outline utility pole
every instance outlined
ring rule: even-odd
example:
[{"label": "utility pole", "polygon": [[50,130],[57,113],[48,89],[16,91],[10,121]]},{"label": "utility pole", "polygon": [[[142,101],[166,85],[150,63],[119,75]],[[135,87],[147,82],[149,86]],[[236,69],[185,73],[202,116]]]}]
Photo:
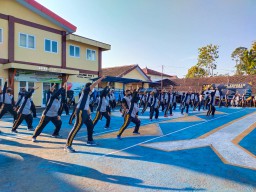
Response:
[{"label": "utility pole", "polygon": [[161,79],[161,92],[163,89],[163,66],[162,64],[162,68]]}]

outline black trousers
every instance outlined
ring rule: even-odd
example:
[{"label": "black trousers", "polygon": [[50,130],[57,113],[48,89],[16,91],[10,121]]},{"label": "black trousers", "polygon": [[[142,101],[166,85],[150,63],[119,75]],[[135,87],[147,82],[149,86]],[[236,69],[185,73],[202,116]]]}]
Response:
[{"label": "black trousers", "polygon": [[166,105],[168,106],[166,107],[164,115],[166,116],[169,110],[170,115],[172,115],[172,111],[173,105],[170,103]]},{"label": "black trousers", "polygon": [[135,115],[135,117],[131,117],[130,114],[126,114],[125,119],[125,120],[119,131],[118,136],[121,136],[122,134],[129,125],[131,121],[132,122],[136,125],[135,126],[133,133],[137,133],[139,130],[141,122],[140,121]]},{"label": "black trousers", "polygon": [[41,134],[41,133],[45,127],[50,121],[54,124],[55,128],[55,129],[52,135],[59,135],[60,127],[61,129],[62,122],[60,119],[59,121],[57,116],[53,117],[45,116],[43,115],[40,120],[40,121],[35,130],[33,136],[33,138],[35,138]]},{"label": "black trousers", "polygon": [[183,114],[185,108],[186,108],[186,112],[188,115],[189,106],[190,105],[186,103],[184,104],[183,105],[181,109],[181,114]]},{"label": "black trousers", "polygon": [[97,111],[96,115],[93,121],[93,125],[95,126],[100,118],[102,117],[100,116],[104,116],[106,119],[106,123],[105,127],[107,127],[107,129],[110,125],[110,121],[111,117],[109,116],[108,112],[103,112]]},{"label": "black trousers", "polygon": [[36,114],[36,109],[35,105],[33,101],[31,101],[31,110],[33,114],[33,118],[34,117],[38,116]]},{"label": "black trousers", "polygon": [[3,103],[1,101],[0,103],[0,111],[1,109]]},{"label": "black trousers", "polygon": [[193,109],[195,112],[195,109],[199,106],[200,102],[198,101],[194,101],[194,105]]},{"label": "black trousers", "polygon": [[165,103],[164,102],[160,102],[162,103],[160,104],[162,108],[162,111],[164,111],[165,107]]},{"label": "black trousers", "polygon": [[111,114],[111,110],[110,106],[108,106],[107,105],[106,110],[109,114]]},{"label": "black trousers", "polygon": [[204,105],[203,101],[204,100],[198,102],[198,111],[200,111],[202,105]]},{"label": "black trousers", "polygon": [[69,120],[69,124],[72,124],[73,121],[76,116],[76,105],[73,110]]},{"label": "black trousers", "polygon": [[1,104],[3,105],[0,112],[0,119],[8,112],[13,116],[14,120],[14,122],[17,118],[17,113],[18,112],[14,111],[12,104]]},{"label": "black trousers", "polygon": [[67,104],[68,103],[63,103],[61,106],[60,111],[61,109],[61,115],[63,112],[64,109],[67,116],[68,114],[69,116],[69,108]]},{"label": "black trousers", "polygon": [[93,123],[89,115],[88,115],[87,111],[83,110],[76,109],[76,120],[75,124],[69,134],[67,139],[66,146],[72,146],[72,141],[73,143],[74,138],[78,132],[81,128],[84,122],[85,126],[86,124],[87,130],[88,141],[93,141]]},{"label": "black trousers", "polygon": [[173,110],[176,110],[176,107],[177,105],[175,101],[173,104]]},{"label": "black trousers", "polygon": [[23,121],[25,118],[25,120],[27,124],[28,129],[32,129],[33,128],[32,124],[33,120],[33,118],[31,114],[26,115],[24,114],[18,114],[18,116],[15,122],[14,122],[12,130],[16,130]]},{"label": "black trousers", "polygon": [[93,111],[93,104],[89,104],[90,110],[92,113]]},{"label": "black trousers", "polygon": [[150,117],[151,121],[154,115],[155,112],[155,119],[158,119],[159,113],[159,109],[157,108],[151,107],[150,110]]},{"label": "black trousers", "polygon": [[143,109],[141,113],[143,114],[147,109],[148,105],[148,102],[146,102]]},{"label": "black trousers", "polygon": [[210,116],[208,115],[212,114],[212,116],[214,116],[216,109],[214,105],[210,104],[209,107],[209,108],[207,112],[207,116]]}]

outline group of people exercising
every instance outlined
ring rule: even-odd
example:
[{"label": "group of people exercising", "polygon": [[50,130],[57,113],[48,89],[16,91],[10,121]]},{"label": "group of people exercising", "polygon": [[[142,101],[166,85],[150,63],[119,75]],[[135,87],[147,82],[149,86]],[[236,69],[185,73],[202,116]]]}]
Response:
[{"label": "group of people exercising", "polygon": [[[132,121],[135,125],[133,135],[140,135],[139,129],[141,124],[139,117],[139,113],[144,114],[149,107],[149,118],[152,122],[153,117],[158,120],[160,108],[164,114],[164,117],[173,116],[173,110],[176,110],[178,97],[179,97],[181,114],[184,115],[184,111],[188,115],[190,106],[194,111],[196,110],[200,111],[202,108],[207,110],[207,116],[214,116],[216,108],[215,107],[216,93],[217,89],[199,93],[189,90],[180,94],[178,92],[174,92],[172,88],[168,91],[163,90],[163,91],[154,90],[149,92],[146,89],[144,92],[132,88],[131,90],[125,90],[124,96],[121,101],[121,106],[120,111],[124,120],[123,124],[120,128],[117,134],[117,139],[122,139],[122,134]],[[29,90],[21,89],[17,102],[15,104],[11,89],[7,87],[7,79],[2,89],[0,86],[0,120],[6,112],[8,112],[13,115],[14,121],[12,128],[12,133],[18,133],[17,129],[21,123],[25,120],[29,131],[34,131],[32,137],[32,141],[36,142],[38,137],[49,122],[53,123],[55,127],[51,137],[58,138],[62,136],[59,134],[62,124],[61,116],[64,109],[69,115],[66,96],[66,83],[64,83],[62,87],[56,90],[55,85],[51,87],[47,94],[47,103],[46,107],[42,113],[39,123],[34,130],[33,125],[33,117],[36,117],[36,109],[32,99],[32,94],[39,87],[29,88]],[[74,108],[72,115],[70,117],[69,124],[72,124],[73,119],[76,119],[75,123],[68,136],[64,149],[68,152],[75,152],[72,146],[73,140],[84,123],[87,128],[87,140],[86,145],[97,145],[93,139],[93,131],[98,121],[104,117],[106,120],[105,129],[110,128],[111,114],[111,109],[115,109],[116,103],[114,93],[108,84],[100,93],[97,98],[96,114],[93,120],[91,117],[91,113],[93,110],[93,103],[92,94],[95,88],[105,77],[103,76],[93,83],[86,83],[79,96],[78,102]],[[224,101],[227,108],[230,103],[228,99],[228,91],[223,98],[219,101],[219,106],[222,106]],[[234,97],[234,102],[238,102],[237,97]],[[140,108],[142,109],[140,113]]]}]

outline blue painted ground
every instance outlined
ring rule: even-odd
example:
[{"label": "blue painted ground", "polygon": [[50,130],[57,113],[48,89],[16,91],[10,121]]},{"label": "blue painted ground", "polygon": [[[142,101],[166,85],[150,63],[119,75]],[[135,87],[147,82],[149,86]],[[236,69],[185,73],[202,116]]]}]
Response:
[{"label": "blue painted ground", "polygon": [[[198,148],[171,152],[167,152],[153,149],[142,146],[139,144],[156,142],[180,140],[197,138],[212,130],[251,113],[255,112],[255,109],[229,108],[217,108],[217,111],[223,112],[223,114],[216,114],[215,117],[207,117],[201,112],[190,113],[189,115],[200,117],[203,121],[189,122],[172,122],[164,123],[165,119],[149,121],[149,119],[142,119],[142,125],[154,123],[158,123],[163,133],[163,136],[149,136],[125,137],[121,140],[117,140],[115,136],[104,139],[97,137],[97,136],[118,131],[124,121],[121,117],[111,116],[111,129],[104,129],[105,119],[99,121],[95,129],[95,139],[100,146],[94,147],[88,147],[84,145],[86,138],[86,129],[84,125],[75,138],[74,147],[79,152],[76,154],[68,154],[64,153],[63,148],[67,136],[72,127],[68,122],[69,116],[62,116],[63,124],[61,132],[64,139],[53,139],[48,136],[53,132],[53,125],[50,123],[44,130],[42,135],[38,137],[39,143],[32,143],[30,140],[32,133],[25,130],[25,128],[18,129],[19,135],[10,134],[11,125],[0,122],[0,129],[3,133],[0,136],[0,174],[6,176],[0,178],[0,191],[8,192],[11,191],[202,191],[252,191],[256,190],[256,171],[251,169],[243,168],[225,164],[221,160],[213,151],[210,147]],[[256,129],[255,129],[241,141],[240,145],[256,156],[256,150],[255,145]],[[39,119],[34,119],[33,124],[35,128],[38,123]],[[7,119],[3,122],[11,122],[11,119]],[[142,116],[149,116],[147,112]],[[134,129],[132,123],[129,128]],[[159,116],[163,116],[162,111]],[[96,114],[92,114],[93,119]]]}]

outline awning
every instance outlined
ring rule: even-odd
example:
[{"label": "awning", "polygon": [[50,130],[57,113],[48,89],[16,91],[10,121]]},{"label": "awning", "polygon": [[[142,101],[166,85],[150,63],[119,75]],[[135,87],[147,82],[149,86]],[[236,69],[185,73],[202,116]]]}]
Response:
[{"label": "awning", "polygon": [[[104,82],[114,82],[126,84],[131,83],[143,83],[143,81],[141,80],[135,79],[125,78],[117,77],[107,76],[101,81]],[[91,80],[95,81],[99,79],[99,77],[95,78],[91,79]]]},{"label": "awning", "polygon": [[35,71],[47,72],[54,73],[66,74],[73,75],[79,75],[79,71],[77,70],[64,69],[60,68],[47,67],[42,65],[43,66],[34,65],[30,65],[18,63],[7,63],[9,64],[4,64],[2,67],[2,69],[7,69],[11,68],[18,69],[28,70]]}]

